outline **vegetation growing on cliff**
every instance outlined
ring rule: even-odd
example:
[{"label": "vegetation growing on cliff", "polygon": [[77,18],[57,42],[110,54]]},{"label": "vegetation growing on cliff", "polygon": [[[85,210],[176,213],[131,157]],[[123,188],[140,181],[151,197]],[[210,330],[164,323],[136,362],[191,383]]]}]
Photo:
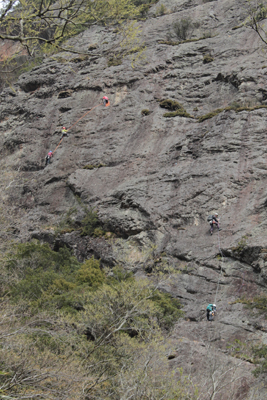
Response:
[{"label": "vegetation growing on cliff", "polygon": [[27,50],[29,55],[33,55],[35,51],[39,48],[39,43],[43,44],[45,49],[50,46],[64,50],[81,53],[80,51],[67,46],[62,45],[62,41],[70,37],[75,35],[89,26],[96,23],[113,25],[120,24],[128,19],[132,19],[138,16],[139,12],[139,7],[143,8],[143,4],[137,6],[134,1],[128,0],[119,0],[106,2],[99,0],[93,2],[85,0],[68,0],[61,2],[28,0],[27,2],[14,0],[5,0],[1,2],[0,35],[0,39],[8,39],[16,42],[20,42]]},{"label": "vegetation growing on cliff", "polygon": [[92,258],[80,264],[67,248],[60,248],[58,252],[53,251],[48,245],[37,242],[17,244],[6,256],[1,271],[1,324],[0,328],[1,352],[0,356],[1,368],[1,394],[13,398],[29,398],[48,397],[52,399],[84,399],[89,397],[93,399],[113,399],[128,391],[133,399],[147,398],[180,399],[195,398],[196,392],[189,379],[179,370],[169,371],[166,349],[166,342],[163,338],[163,330],[170,329],[175,321],[182,315],[180,302],[161,292],[146,279],[134,279],[133,275],[118,267],[106,273],[101,269],[99,260]]},{"label": "vegetation growing on cliff", "polygon": [[[46,1],[26,0],[2,0],[0,6],[0,40],[8,40],[17,44],[16,50],[12,50],[12,54],[7,56],[2,53],[1,62],[1,75],[0,84],[4,85],[13,81],[22,73],[29,70],[40,63],[45,55],[63,51],[76,54],[87,55],[97,48],[95,44],[88,44],[87,48],[76,47],[67,43],[68,39],[78,34],[94,24],[116,27],[116,32],[121,38],[120,44],[123,55],[136,53],[132,58],[133,63],[140,58],[145,48],[140,43],[140,27],[135,22],[146,14],[151,4],[157,1],[148,2],[144,0],[113,0],[109,1],[99,0],[94,1],[82,0]],[[108,64],[113,65],[115,61],[110,60]]]},{"label": "vegetation growing on cliff", "polygon": [[169,117],[182,116],[180,117],[194,118],[189,114],[187,112],[181,104],[174,100],[170,99],[165,99],[160,102],[160,107],[165,108],[169,110],[171,110],[172,111],[164,114],[162,116],[167,118]]},{"label": "vegetation growing on cliff", "polygon": [[212,118],[217,115],[223,112],[224,111],[228,111],[232,110],[236,112],[249,111],[253,111],[258,109],[267,108],[267,106],[265,105],[258,105],[250,107],[250,106],[241,105],[237,104],[235,104],[222,108],[216,109],[211,112],[206,114],[199,117],[198,118],[198,122],[202,122],[208,119]]}]

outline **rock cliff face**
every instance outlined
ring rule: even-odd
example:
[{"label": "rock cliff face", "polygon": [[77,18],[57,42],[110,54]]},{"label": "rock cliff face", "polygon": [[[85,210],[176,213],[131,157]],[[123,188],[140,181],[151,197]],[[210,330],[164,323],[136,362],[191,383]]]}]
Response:
[{"label": "rock cliff face", "polygon": [[[267,108],[259,108],[267,104],[267,74],[266,55],[258,38],[252,30],[239,26],[246,17],[246,1],[221,0],[204,3],[200,0],[184,1],[166,1],[167,14],[155,18],[156,4],[150,11],[148,20],[141,22],[146,49],[144,62],[132,69],[130,56],[125,57],[120,65],[108,67],[108,61],[119,49],[119,41],[113,32],[96,26],[72,40],[83,50],[96,43],[95,56],[86,57],[61,54],[49,58],[30,72],[21,76],[13,89],[6,89],[1,95],[0,139],[1,143],[1,227],[2,247],[11,239],[28,240],[35,238],[50,242],[55,248],[67,244],[81,260],[94,255],[107,267],[119,261],[139,275],[153,272],[159,262],[174,266],[170,279],[159,284],[182,301],[186,317],[177,324],[170,346],[170,362],[190,373],[194,382],[203,385],[211,379],[211,365],[219,386],[216,399],[264,399],[263,389],[255,389],[252,364],[231,357],[226,345],[234,340],[267,342],[267,324],[255,314],[251,314],[243,305],[233,303],[240,297],[252,297],[266,292],[267,268],[267,243],[266,134]],[[81,238],[76,231],[55,236],[54,228],[68,210],[74,206],[78,210],[77,219],[82,218],[81,202],[98,210],[100,218],[119,239],[108,241],[102,238]],[[203,39],[176,45],[166,44],[173,22],[189,17],[198,24],[193,37]],[[111,107],[98,106],[74,126],[54,154],[53,163],[44,168],[44,158],[49,150],[54,150],[58,144],[62,125],[69,127],[87,111],[100,103],[103,95],[109,95]],[[163,99],[177,100],[191,117],[163,117],[167,111],[158,104]],[[215,210],[219,212],[222,230],[210,237],[207,217]],[[207,304],[216,301],[218,312],[215,323],[207,323],[205,313]],[[199,122],[198,118],[221,108],[217,115]],[[222,375],[228,369],[226,388]],[[210,55],[213,61],[206,63],[205,55]],[[233,371],[239,379],[233,383]],[[94,169],[84,169],[89,163]]]}]

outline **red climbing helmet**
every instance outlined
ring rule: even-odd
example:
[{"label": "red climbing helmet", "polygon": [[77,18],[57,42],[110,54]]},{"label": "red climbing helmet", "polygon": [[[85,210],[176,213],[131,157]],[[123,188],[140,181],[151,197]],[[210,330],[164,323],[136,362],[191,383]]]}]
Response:
[{"label": "red climbing helmet", "polygon": [[63,125],[62,129],[66,129]]}]

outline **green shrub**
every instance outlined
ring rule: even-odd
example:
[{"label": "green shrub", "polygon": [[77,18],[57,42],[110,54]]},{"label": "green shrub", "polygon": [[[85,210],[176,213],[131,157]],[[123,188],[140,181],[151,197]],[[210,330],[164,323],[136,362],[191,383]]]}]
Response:
[{"label": "green shrub", "polygon": [[104,281],[105,280],[105,276],[103,272],[101,271],[100,266],[100,261],[93,258],[92,256],[92,258],[84,262],[81,267],[77,272],[76,277],[76,281],[80,284],[87,284],[90,286],[96,287],[101,285]]},{"label": "green shrub", "polygon": [[183,110],[178,110],[176,111],[163,114],[163,117],[169,118],[171,117],[175,117],[177,116],[189,118],[195,118],[189,114],[188,114],[186,110],[182,109]]},{"label": "green shrub", "polygon": [[235,339],[232,343],[228,343],[228,345],[226,346],[232,357],[235,357],[246,361],[253,362],[252,355],[252,348],[246,343],[238,339]]},{"label": "green shrub", "polygon": [[236,110],[240,109],[241,108],[241,104],[235,101],[230,104],[231,109]]},{"label": "green shrub", "polygon": [[104,236],[106,232],[101,228],[99,227],[97,228],[95,228],[94,231],[93,236],[96,237],[100,237]]},{"label": "green shrub", "polygon": [[13,300],[17,301],[22,298],[22,299],[31,301],[39,299],[45,290],[46,291],[51,286],[58,276],[52,269],[45,271],[39,270],[35,270],[33,275],[32,270],[28,269],[25,274],[25,278],[21,280],[15,284],[11,285],[10,295]]},{"label": "green shrub", "polygon": [[77,213],[77,209],[75,207],[71,207],[66,214],[62,216],[61,220],[58,225],[55,231],[56,235],[60,234],[69,233],[73,231],[78,228],[78,227],[76,223],[75,218],[73,218],[74,214]]},{"label": "green shrub", "polygon": [[215,116],[224,111],[228,111],[233,110],[237,112],[248,111],[253,111],[258,109],[267,108],[267,106],[265,105],[259,105],[250,107],[248,106],[238,106],[238,103],[235,103],[234,101],[233,105],[228,106],[224,108],[215,109],[215,110],[202,116],[198,118],[198,122],[202,122]]},{"label": "green shrub", "polygon": [[215,110],[202,116],[198,118],[198,122],[202,122],[215,116],[224,111],[224,109],[215,109]]},{"label": "green shrub", "polygon": [[90,170],[99,168],[104,167],[104,164],[100,163],[98,164],[94,164],[96,165],[90,164],[88,164],[83,167],[83,169],[88,169]]},{"label": "green shrub", "polygon": [[174,33],[179,40],[184,40],[188,39],[192,35],[194,28],[194,24],[193,24],[191,19],[189,18],[185,18],[187,19],[182,19],[173,23],[172,27]]},{"label": "green shrub", "polygon": [[201,38],[200,39],[200,40],[203,39],[211,38],[212,37],[212,33],[209,29],[208,31],[206,31],[203,33]]},{"label": "green shrub", "polygon": [[52,292],[67,291],[72,289],[75,278],[75,272],[81,265],[66,247],[60,248],[58,252],[51,250],[48,244],[41,244],[37,242],[18,244],[14,249],[11,260],[9,253],[6,265],[7,269],[12,272],[13,277],[16,277],[10,285],[10,298],[17,301],[21,298],[31,302],[36,301],[47,291]]},{"label": "green shrub", "polygon": [[178,116],[182,117],[193,118],[190,114],[188,114],[181,104],[174,100],[169,99],[165,99],[160,102],[160,107],[165,108],[169,110],[172,110],[173,112],[166,113],[162,116],[165,117],[174,117]]},{"label": "green shrub", "polygon": [[167,14],[168,10],[164,4],[162,4],[156,8],[156,10],[155,15],[157,16],[161,16]]},{"label": "green shrub", "polygon": [[183,109],[183,106],[181,104],[174,100],[169,99],[165,99],[160,102],[160,107],[165,108],[172,111],[179,110]]},{"label": "green shrub", "polygon": [[154,1],[146,0],[134,0],[132,1],[135,6],[148,5],[155,3],[159,2],[157,1],[159,0],[152,0]]},{"label": "green shrub", "polygon": [[209,54],[207,54],[203,56],[203,63],[205,64],[210,63],[215,60],[214,59],[210,54]]},{"label": "green shrub", "polygon": [[18,276],[18,278],[24,278],[29,272],[33,273],[33,271],[43,271],[52,270],[56,272],[60,272],[65,274],[71,273],[80,265],[76,258],[72,255],[70,250],[66,247],[60,248],[58,252],[52,250],[47,243],[43,244],[37,241],[33,241],[28,243],[22,243],[15,245],[12,252],[7,254],[6,259],[6,267]]},{"label": "green shrub", "polygon": [[131,280],[134,281],[134,277],[132,272],[130,271],[128,271],[123,268],[119,266],[115,266],[112,271],[113,271],[113,277],[111,278],[109,278],[109,282],[110,282],[113,284],[119,282]]},{"label": "green shrub", "polygon": [[257,309],[261,315],[262,313],[267,320],[267,296],[265,295],[261,295],[263,296],[257,296],[252,299],[245,298],[245,297],[238,299],[238,302],[244,304],[249,308],[252,309]]},{"label": "green shrub", "polygon": [[157,317],[160,325],[166,328],[171,328],[176,321],[183,316],[183,312],[181,310],[181,304],[178,299],[173,298],[170,294],[160,291],[156,291],[152,298],[157,310]]},{"label": "green shrub", "polygon": [[267,7],[262,4],[259,4],[259,8],[257,12],[256,13],[255,18],[256,22],[259,22],[265,19],[266,19],[267,13]]},{"label": "green shrub", "polygon": [[247,244],[247,236],[243,236],[239,242],[238,242],[237,246],[231,248],[231,250],[235,253],[237,253],[239,255],[242,253]]},{"label": "green shrub", "polygon": [[143,109],[141,112],[142,115],[145,116],[150,114],[152,112],[147,109]]},{"label": "green shrub", "polygon": [[122,64],[122,59],[120,58],[112,57],[114,58],[110,58],[108,61],[108,67],[114,66],[118,66]]},{"label": "green shrub", "polygon": [[86,212],[86,216],[84,217],[82,221],[81,236],[93,235],[96,228],[98,228],[100,224],[97,213],[92,209],[90,209],[90,210]]}]

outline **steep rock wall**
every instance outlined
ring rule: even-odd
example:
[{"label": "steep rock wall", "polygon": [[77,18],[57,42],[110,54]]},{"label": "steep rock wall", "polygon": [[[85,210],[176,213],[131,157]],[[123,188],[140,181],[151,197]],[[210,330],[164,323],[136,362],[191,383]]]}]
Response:
[{"label": "steep rock wall", "polygon": [[[210,376],[210,364],[215,359],[221,362],[216,371],[234,364],[241,378],[238,398],[249,398],[253,392],[252,365],[245,360],[237,364],[227,350],[227,344],[235,340],[267,342],[266,322],[248,312],[242,305],[233,303],[241,296],[251,297],[265,292],[267,239],[265,234],[267,221],[266,158],[267,142],[265,137],[267,109],[224,110],[235,102],[247,107],[266,105],[266,57],[259,40],[253,31],[239,26],[246,16],[245,1],[224,0],[205,3],[198,1],[173,1],[165,4],[171,13],[154,18],[156,5],[151,9],[149,18],[142,22],[146,60],[132,69],[130,57],[124,57],[121,65],[108,67],[108,59],[120,48],[115,33],[96,26],[71,40],[84,51],[94,42],[105,49],[102,53],[96,48],[94,57],[88,58],[61,54],[45,60],[42,64],[19,78],[14,90],[6,89],[1,95],[1,120],[0,124],[1,160],[2,242],[12,239],[28,240],[32,237],[47,241],[57,247],[67,243],[81,260],[94,255],[102,258],[103,264],[111,266],[127,259],[137,276],[154,270],[156,257],[160,257],[173,266],[177,273],[159,285],[183,302],[186,319],[178,323],[170,343],[171,362],[184,367],[198,384]],[[109,243],[102,239],[82,238],[75,232],[55,237],[53,227],[72,206],[79,207],[77,196],[86,204],[97,209],[100,217],[121,240]],[[173,46],[158,42],[166,40],[173,22],[189,16],[201,25],[194,33],[195,37],[212,36],[201,40]],[[100,103],[103,95],[109,95],[111,106],[106,108],[99,106],[77,124],[54,154],[53,163],[44,169],[44,157],[50,149],[54,150],[58,144],[62,125],[69,127],[89,109]],[[193,118],[180,117],[166,118],[162,115],[167,111],[159,106],[159,101],[168,98],[178,101]],[[207,217],[214,209],[220,213],[222,230],[210,237]],[[216,300],[218,310],[217,321],[212,325],[205,320],[205,305]],[[197,118],[218,108],[225,109],[211,118],[199,123]],[[153,247],[153,257],[145,257],[141,250]],[[219,350],[210,362],[211,347],[214,343]],[[203,57],[208,53],[214,60],[206,65]],[[87,164],[96,165],[103,164],[101,168],[83,169]],[[216,399],[226,399],[228,395],[223,389]],[[149,109],[149,115],[142,115],[143,109]]]}]

